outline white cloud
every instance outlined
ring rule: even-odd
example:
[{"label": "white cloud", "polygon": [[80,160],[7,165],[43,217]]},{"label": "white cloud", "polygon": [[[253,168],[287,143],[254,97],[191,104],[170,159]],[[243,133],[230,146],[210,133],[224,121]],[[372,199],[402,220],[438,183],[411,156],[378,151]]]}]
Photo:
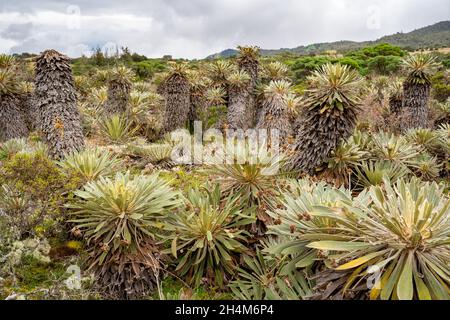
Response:
[{"label": "white cloud", "polygon": [[447,0],[430,0],[426,2],[419,0],[369,0],[365,1],[343,0],[316,0],[311,2],[292,0],[229,0],[225,1],[203,0],[155,0],[149,1],[127,0],[71,1],[67,3],[54,0],[42,0],[38,2],[30,0],[0,0],[5,2],[0,13],[0,52],[39,52],[48,48],[58,49],[73,57],[105,43],[114,43],[119,46],[127,46],[132,50],[153,57],[171,54],[176,57],[201,58],[218,51],[241,44],[254,44],[266,48],[294,47],[311,43],[341,40],[369,40],[400,31],[407,31],[450,18]]}]

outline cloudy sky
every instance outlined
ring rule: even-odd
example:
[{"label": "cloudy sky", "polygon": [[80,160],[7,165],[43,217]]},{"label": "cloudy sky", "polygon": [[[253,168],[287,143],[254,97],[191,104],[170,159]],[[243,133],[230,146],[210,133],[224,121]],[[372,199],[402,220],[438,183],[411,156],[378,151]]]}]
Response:
[{"label": "cloudy sky", "polygon": [[74,57],[89,53],[94,47],[102,47],[106,50],[126,45],[133,51],[152,57],[160,57],[165,54],[187,58],[202,58],[210,54],[239,45],[250,44],[269,49],[294,47],[319,42],[342,40],[371,40],[400,31],[406,32],[450,18],[448,0],[282,0],[83,0],[61,1],[53,0],[0,0],[0,53],[40,52],[48,48],[54,48]]}]

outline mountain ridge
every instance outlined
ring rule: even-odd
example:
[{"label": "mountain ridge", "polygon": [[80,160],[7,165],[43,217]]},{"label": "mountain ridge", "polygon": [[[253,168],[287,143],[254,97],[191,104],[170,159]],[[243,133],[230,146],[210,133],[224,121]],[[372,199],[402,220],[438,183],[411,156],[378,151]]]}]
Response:
[{"label": "mountain ridge", "polygon": [[[376,40],[359,42],[357,41],[343,40],[332,42],[317,43],[304,46],[300,46],[293,48],[267,49],[261,49],[262,56],[269,56],[284,53],[289,53],[297,55],[302,55],[315,54],[329,50],[343,51],[356,50],[362,47],[383,43],[388,43],[392,45],[396,45],[404,49],[411,50],[416,50],[424,48],[446,47],[450,47],[450,20],[445,20],[406,33],[400,32],[393,34],[384,36]],[[226,58],[236,55],[238,51],[230,48],[215,54],[210,55],[205,59]]]}]

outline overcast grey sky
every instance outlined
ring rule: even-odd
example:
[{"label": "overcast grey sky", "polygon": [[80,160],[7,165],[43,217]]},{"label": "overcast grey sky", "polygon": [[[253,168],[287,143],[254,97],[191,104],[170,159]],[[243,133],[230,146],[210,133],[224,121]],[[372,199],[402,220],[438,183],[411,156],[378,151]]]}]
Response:
[{"label": "overcast grey sky", "polygon": [[187,58],[201,58],[224,49],[247,44],[257,45],[266,49],[287,48],[314,43],[341,40],[371,40],[400,31],[406,32],[450,18],[449,0],[315,0],[311,1],[297,0],[143,0],[79,0],[67,1],[45,0],[0,0],[0,53],[32,52],[37,53],[49,48],[54,48],[74,57],[86,54],[94,47],[112,48],[116,46],[127,46],[133,51],[152,57],[159,57],[165,54]]}]

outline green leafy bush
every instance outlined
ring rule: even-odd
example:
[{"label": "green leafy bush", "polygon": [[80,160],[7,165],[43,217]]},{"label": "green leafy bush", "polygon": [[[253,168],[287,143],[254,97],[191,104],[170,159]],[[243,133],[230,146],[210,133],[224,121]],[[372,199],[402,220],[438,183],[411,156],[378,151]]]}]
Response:
[{"label": "green leafy bush", "polygon": [[155,59],[153,60],[146,60],[138,62],[132,63],[132,67],[136,74],[140,79],[149,79],[153,77],[156,73],[163,72],[166,68],[167,67],[165,63],[159,59]]},{"label": "green leafy bush", "polygon": [[445,102],[449,99],[450,95],[450,78],[448,74],[448,72],[449,71],[445,72],[440,71],[431,77],[432,89],[432,94],[434,98],[440,102]]},{"label": "green leafy bush", "polygon": [[313,71],[326,64],[331,62],[330,58],[324,56],[312,57],[303,57],[296,59],[294,63],[292,64],[291,68],[295,76],[296,82],[310,75]]},{"label": "green leafy bush", "polygon": [[338,62],[343,65],[347,65],[355,69],[360,71],[360,73],[364,73],[363,72],[362,68],[360,64],[357,60],[350,58],[352,57],[343,57],[345,58],[338,59]]},{"label": "green leafy bush", "polygon": [[382,75],[389,75],[399,71],[402,65],[402,61],[400,57],[396,56],[375,56],[377,57],[370,58],[367,63],[367,67],[369,72],[371,72]]},{"label": "green leafy bush", "polygon": [[62,173],[56,163],[51,160],[44,152],[30,152],[28,153],[18,153],[3,163],[3,165],[0,169],[0,183],[1,187],[0,205],[6,212],[12,227],[18,228],[18,231],[21,237],[31,234],[50,232],[57,223],[63,217],[60,215],[63,204],[72,190],[76,189],[79,184],[79,180],[75,177],[68,179]]}]

